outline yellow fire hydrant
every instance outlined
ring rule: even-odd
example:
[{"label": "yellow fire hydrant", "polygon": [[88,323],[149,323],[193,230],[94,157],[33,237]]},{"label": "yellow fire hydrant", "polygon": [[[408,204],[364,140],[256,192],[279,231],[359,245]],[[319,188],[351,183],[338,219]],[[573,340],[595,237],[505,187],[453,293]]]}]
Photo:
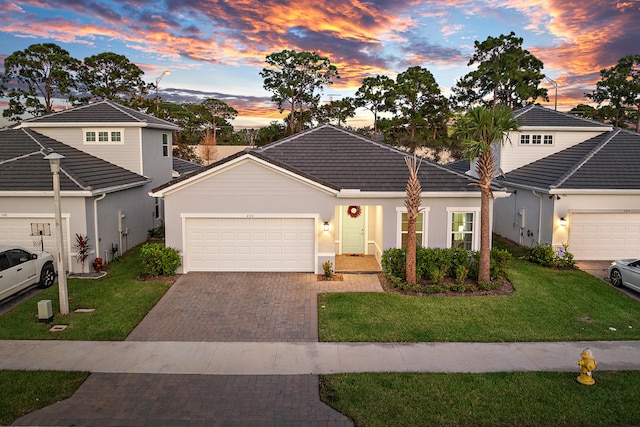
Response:
[{"label": "yellow fire hydrant", "polygon": [[578,382],[585,385],[591,385],[595,384],[592,374],[595,369],[598,362],[594,359],[592,351],[587,347],[581,354],[581,360],[576,363],[580,366],[580,374],[577,378]]}]

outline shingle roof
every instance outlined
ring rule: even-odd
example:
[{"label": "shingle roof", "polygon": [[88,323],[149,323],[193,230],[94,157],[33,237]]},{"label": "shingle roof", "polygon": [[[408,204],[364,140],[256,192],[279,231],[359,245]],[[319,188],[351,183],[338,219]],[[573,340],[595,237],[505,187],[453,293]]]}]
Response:
[{"label": "shingle roof", "polygon": [[194,171],[200,170],[205,166],[191,162],[175,157],[173,157],[172,160],[173,167],[173,171],[177,172],[181,176]]},{"label": "shingle roof", "polygon": [[[385,144],[374,141],[332,125],[324,125],[253,150],[258,154],[293,169],[301,172],[321,182],[329,183],[333,187],[339,189],[359,189],[363,191],[405,191],[408,177],[408,171],[405,160],[410,154]],[[477,191],[473,179],[427,160],[423,158],[419,172],[423,191],[455,191],[472,192]]]},{"label": "shingle roof", "polygon": [[503,183],[529,186],[543,189],[618,190],[640,189],[640,169],[637,162],[640,157],[640,134],[634,132],[617,129],[593,138],[529,164],[509,172],[503,178],[498,179]]},{"label": "shingle roof", "polygon": [[[221,160],[202,169],[177,178],[152,190],[159,191],[191,178],[209,169],[216,168],[241,156],[249,155],[270,163],[332,189],[337,190],[350,189],[374,192],[405,192],[408,176],[408,169],[404,159],[411,156],[411,154],[332,125],[323,125],[315,128],[249,151],[241,152]],[[419,172],[423,192],[478,192],[477,181],[473,178],[432,162],[426,159],[422,159]]]},{"label": "shingle roof", "polygon": [[98,102],[29,119],[23,121],[22,126],[27,127],[31,124],[38,124],[85,123],[94,123],[99,122],[107,125],[110,123],[122,123],[139,124],[151,127],[167,129],[179,129],[179,127],[169,122],[124,106],[111,101],[106,100]]},{"label": "shingle roof", "polygon": [[611,125],[606,124],[596,121],[553,110],[537,105],[531,105],[514,111],[514,117],[520,121],[520,126],[543,127],[576,127],[603,128],[603,130],[608,130],[613,129]]},{"label": "shingle roof", "polygon": [[38,133],[30,129],[1,129],[0,134],[0,191],[52,191],[52,176],[49,163],[44,157],[52,152],[58,153],[66,157],[61,160],[60,187],[62,191],[87,191],[98,192],[112,189],[116,187],[141,185],[149,181],[146,177],[137,174],[93,156]]}]

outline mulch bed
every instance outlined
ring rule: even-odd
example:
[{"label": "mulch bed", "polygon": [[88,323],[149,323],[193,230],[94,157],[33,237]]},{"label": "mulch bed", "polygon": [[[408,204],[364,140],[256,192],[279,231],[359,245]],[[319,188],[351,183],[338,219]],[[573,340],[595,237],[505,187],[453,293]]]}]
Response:
[{"label": "mulch bed", "polygon": [[[403,290],[392,287],[385,275],[379,274],[379,280],[385,292],[395,293],[404,295],[419,296],[440,296],[457,297],[478,296],[495,295],[493,296],[508,295],[514,292],[514,288],[511,282],[505,278],[501,278],[502,283],[501,287],[494,289],[473,291],[459,292],[451,290],[447,292],[440,292],[434,293],[413,291],[409,290]],[[455,284],[455,280],[451,278],[446,278],[439,284],[453,285]],[[465,280],[465,285],[477,285],[477,283],[470,279]],[[424,287],[430,285],[431,281],[423,281],[418,283]]]}]

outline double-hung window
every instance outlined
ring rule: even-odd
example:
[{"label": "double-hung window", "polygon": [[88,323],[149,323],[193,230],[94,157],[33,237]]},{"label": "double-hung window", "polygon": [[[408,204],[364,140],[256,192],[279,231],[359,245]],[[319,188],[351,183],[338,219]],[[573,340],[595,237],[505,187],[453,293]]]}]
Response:
[{"label": "double-hung window", "polygon": [[459,248],[471,250],[479,250],[479,245],[478,233],[479,229],[479,209],[475,208],[448,208],[448,247]]},{"label": "double-hung window", "polygon": [[[406,250],[408,233],[408,218],[406,208],[396,208],[398,216],[398,228],[397,247],[404,249]],[[416,222],[416,241],[419,246],[426,246],[426,240],[427,234],[426,227],[428,220],[429,207],[426,208],[422,208],[418,215]]]},{"label": "double-hung window", "polygon": [[169,155],[169,149],[168,134],[164,134],[163,132],[162,137],[162,143],[163,157],[168,157]]}]

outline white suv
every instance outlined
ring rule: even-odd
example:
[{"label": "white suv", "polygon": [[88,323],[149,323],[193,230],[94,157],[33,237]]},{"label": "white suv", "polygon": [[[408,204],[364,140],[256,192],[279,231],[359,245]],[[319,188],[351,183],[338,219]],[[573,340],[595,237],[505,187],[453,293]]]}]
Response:
[{"label": "white suv", "polygon": [[0,245],[0,301],[30,286],[37,284],[41,287],[46,288],[54,284],[56,274],[54,268],[54,263],[51,254],[44,252],[32,253],[19,247],[11,246],[4,246]]}]

